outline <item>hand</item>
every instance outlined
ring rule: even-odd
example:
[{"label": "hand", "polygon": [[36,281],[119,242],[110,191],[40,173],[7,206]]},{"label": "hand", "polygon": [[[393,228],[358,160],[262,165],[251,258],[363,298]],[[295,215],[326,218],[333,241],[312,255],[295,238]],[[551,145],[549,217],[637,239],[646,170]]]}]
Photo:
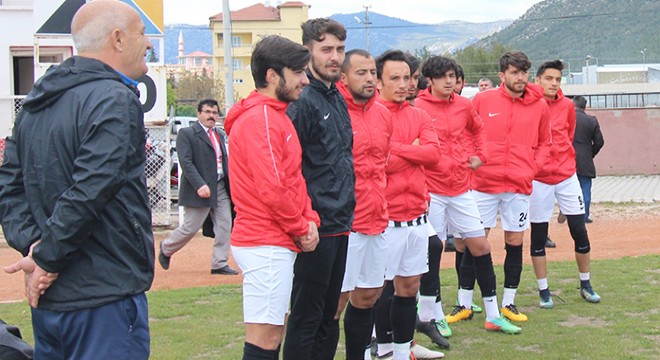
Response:
[{"label": "hand", "polygon": [[412,145],[419,146],[421,145],[419,138],[417,138],[413,141]]},{"label": "hand", "polygon": [[471,169],[475,170],[482,166],[483,163],[482,162],[478,156],[471,156],[468,160],[468,164]]},{"label": "hand", "polygon": [[30,247],[30,251],[28,255],[17,262],[2,269],[6,272],[12,274],[22,270],[24,274],[25,295],[28,300],[29,305],[35,309],[38,305],[39,297],[45,293],[45,292],[57,278],[59,274],[48,273],[37,265],[32,258],[32,252],[34,248],[39,242],[39,240]]},{"label": "hand", "polygon": [[298,238],[297,246],[304,252],[311,252],[315,250],[318,244],[319,240],[318,230],[315,222],[309,222],[308,234],[295,238]]},{"label": "hand", "polygon": [[211,194],[211,191],[209,186],[208,185],[204,185],[198,189],[197,192],[198,196],[202,198],[210,198]]}]

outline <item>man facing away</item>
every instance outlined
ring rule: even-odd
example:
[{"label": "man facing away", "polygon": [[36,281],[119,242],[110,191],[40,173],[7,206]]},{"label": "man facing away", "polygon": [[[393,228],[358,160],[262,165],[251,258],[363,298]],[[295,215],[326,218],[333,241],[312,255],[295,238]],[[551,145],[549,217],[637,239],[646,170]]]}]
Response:
[{"label": "man facing away", "polygon": [[586,114],[585,110],[587,102],[585,98],[581,96],[577,96],[572,99],[576,109],[576,122],[575,135],[573,141],[573,145],[576,155],[576,172],[582,190],[585,207],[585,222],[591,224],[590,211],[592,179],[596,177],[596,171],[593,159],[599,152],[604,144],[604,139],[596,117]]},{"label": "man facing away", "polygon": [[355,180],[352,151],[353,138],[350,119],[345,101],[335,86],[340,77],[342,64],[344,60],[346,31],[342,25],[330,19],[310,19],[302,25],[304,46],[310,50],[311,58],[307,72],[311,85],[305,87],[299,100],[289,105],[287,114],[293,121],[302,149],[302,171],[314,209],[320,215],[319,243],[315,251],[298,254],[295,264],[290,317],[287,324],[287,331],[283,357],[288,360],[309,359],[333,359],[339,337],[339,322],[334,318],[337,310],[345,267],[348,236],[351,228],[356,200],[354,190]]},{"label": "man facing away", "polygon": [[301,148],[290,120],[285,113],[288,103],[299,98],[304,87],[310,83],[304,71],[311,56],[308,49],[285,38],[274,35],[266,37],[256,44],[251,58],[251,69],[257,89],[229,110],[226,124],[232,156],[229,161],[229,168],[233,175],[231,181],[237,216],[232,237],[232,252],[244,275],[243,288],[243,309],[246,332],[243,359],[278,359],[286,313],[288,309],[293,279],[293,266],[297,252],[313,251],[318,242],[318,214],[312,210],[304,179],[301,172]]},{"label": "man facing away", "polygon": [[552,140],[550,156],[537,173],[533,182],[533,189],[530,200],[531,243],[530,252],[539,289],[540,300],[539,307],[549,309],[554,307],[548,284],[545,245],[548,233],[548,225],[553,213],[555,200],[557,201],[560,211],[566,217],[571,236],[574,242],[575,259],[578,267],[580,283],[580,295],[589,303],[600,303],[600,297],[592,288],[590,281],[590,243],[585,224],[585,206],[576,173],[575,154],[572,143],[576,124],[576,113],[572,101],[565,97],[561,89],[561,83],[563,64],[559,59],[541,64],[537,71],[535,82],[543,88],[544,97],[549,106]]},{"label": "man facing away", "polygon": [[[436,164],[439,158],[438,141],[429,117],[424,111],[410,106],[406,99],[410,85],[410,68],[406,62],[407,56],[401,51],[394,50],[383,53],[377,60],[378,88],[380,92],[378,101],[389,109],[392,115],[393,129],[391,151],[386,169],[387,179],[386,196],[390,221],[384,235],[388,242],[386,281],[393,281],[394,297],[381,299],[378,317],[382,320],[391,320],[391,325],[376,328],[379,340],[378,355],[383,355],[392,350],[395,360],[408,359],[410,355],[410,344],[414,336],[416,317],[416,297],[422,274],[428,271],[428,235],[426,214],[428,193],[425,182],[423,167]],[[381,329],[392,326],[391,342],[387,343],[388,335],[382,333]]]},{"label": "man facing away", "polygon": [[383,285],[387,260],[387,242],[383,233],[388,224],[387,202],[385,196],[386,179],[385,168],[389,153],[392,130],[391,115],[388,109],[376,102],[376,60],[365,50],[355,49],[346,53],[342,68],[341,78],[337,86],[347,103],[353,131],[353,152],[356,181],[355,186],[356,201],[355,218],[349,238],[345,273],[342,286],[342,299],[350,297],[344,320],[346,351],[346,360],[362,360],[365,349],[370,343],[373,324],[373,308]]},{"label": "man facing away", "polygon": [[26,293],[31,307],[36,359],[124,359],[129,353],[131,359],[148,359],[150,351],[147,300],[145,294],[153,280],[154,249],[150,210],[145,175],[145,136],[142,109],[135,80],[148,72],[144,56],[152,46],[145,34],[145,28],[138,13],[129,5],[118,1],[94,1],[81,6],[71,22],[71,33],[78,54],[53,67],[37,82],[26,98],[13,130],[13,135],[7,139],[4,162],[0,170],[0,215],[5,236],[9,244],[26,257],[3,270],[12,273],[21,270],[25,271]]},{"label": "man facing away", "polygon": [[184,207],[184,222],[160,243],[159,262],[165,270],[169,269],[172,256],[190,242],[202,226],[209,215],[213,224],[214,242],[211,269],[211,274],[235,275],[239,272],[227,265],[232,221],[227,151],[224,134],[215,128],[219,113],[218,101],[211,99],[204,99],[197,104],[197,121],[189,127],[180,129],[177,136],[177,152],[182,173],[179,194],[179,205]]},{"label": "man facing away", "polygon": [[500,59],[500,70],[499,75],[502,85],[496,90],[477,93],[473,99],[473,107],[484,122],[487,136],[486,147],[488,154],[488,162],[473,172],[472,181],[473,192],[488,236],[488,230],[496,225],[499,209],[504,236],[506,253],[504,265],[504,286],[501,313],[510,320],[520,322],[527,321],[527,316],[519,312],[514,301],[522,270],[523,236],[529,224],[529,197],[532,191],[532,181],[537,172],[548,159],[551,142],[548,106],[543,98],[543,89],[534,84],[528,84],[528,71],[531,65],[526,55],[521,52],[507,52]]},{"label": "man facing away", "polygon": [[[469,190],[470,173],[480,167],[486,160],[486,135],[482,119],[477,115],[468,99],[455,94],[453,90],[456,80],[457,63],[453,60],[438,56],[432,56],[423,63],[422,73],[431,86],[420,93],[415,106],[425,111],[431,116],[440,144],[440,163],[425,167],[426,180],[431,198],[429,212],[429,219],[441,240],[446,240],[448,224],[460,234],[467,248],[465,253],[472,256],[473,270],[481,290],[486,312],[485,329],[517,334],[522,330],[511,324],[499,312],[496,294],[496,280],[490,251],[476,201]],[[475,282],[467,283],[463,281],[459,290],[459,310],[467,313],[468,318],[472,318],[472,295]],[[429,314],[422,313],[420,305],[420,320],[434,327],[437,320],[446,322],[441,308]],[[426,299],[422,296],[419,302],[435,302],[435,297]],[[466,144],[474,145],[470,149]],[[435,277],[439,276],[435,268]]]}]

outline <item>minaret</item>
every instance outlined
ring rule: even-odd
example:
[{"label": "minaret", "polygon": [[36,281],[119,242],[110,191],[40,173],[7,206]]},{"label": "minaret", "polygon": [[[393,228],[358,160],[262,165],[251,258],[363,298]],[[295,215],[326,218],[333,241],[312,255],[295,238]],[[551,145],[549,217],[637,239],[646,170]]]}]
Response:
[{"label": "minaret", "polygon": [[181,30],[179,35],[178,42],[178,57],[181,58],[184,56],[184,43],[182,31]]}]

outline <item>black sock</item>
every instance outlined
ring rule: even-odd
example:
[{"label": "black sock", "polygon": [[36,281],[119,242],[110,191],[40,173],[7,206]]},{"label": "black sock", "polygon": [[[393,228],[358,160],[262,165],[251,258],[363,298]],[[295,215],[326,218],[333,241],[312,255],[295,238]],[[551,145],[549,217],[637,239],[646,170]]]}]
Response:
[{"label": "black sock", "polygon": [[476,279],[478,283],[483,297],[490,297],[496,295],[496,276],[493,269],[492,258],[490,253],[481,256],[473,257],[475,266],[474,265]]},{"label": "black sock", "polygon": [[414,336],[417,309],[416,308],[416,297],[400,297],[395,295],[392,301],[392,307],[390,316],[393,330],[393,343],[406,343],[412,341]]},{"label": "black sock", "polygon": [[429,236],[428,255],[428,272],[422,275],[420,282],[419,294],[423,296],[440,296],[440,280],[439,271],[443,247],[442,242],[437,235]]},{"label": "black sock", "polygon": [[392,343],[392,327],[390,318],[390,314],[394,292],[393,281],[386,281],[385,286],[382,293],[375,306],[375,325],[378,343]]},{"label": "black sock", "polygon": [[547,289],[539,290],[539,293],[540,297],[544,298],[544,299],[549,297],[550,295],[550,291],[548,287]]},{"label": "black sock", "polygon": [[504,281],[504,288],[517,288],[519,284],[522,270],[522,260],[523,246],[521,245],[515,246],[508,244],[505,245],[506,251],[506,255],[504,265],[504,272],[505,276]]},{"label": "black sock", "polygon": [[458,279],[460,279],[460,271],[462,260],[464,256],[464,253],[457,250],[456,249],[455,256],[455,269],[457,276]]},{"label": "black sock", "polygon": [[590,280],[580,280],[580,284],[581,288],[587,288],[591,287]]},{"label": "black sock", "polygon": [[275,350],[267,350],[250,343],[246,342],[244,344],[243,360],[272,360],[276,359],[279,354],[279,347]]},{"label": "black sock", "polygon": [[344,326],[346,350],[346,360],[364,360],[364,352],[370,343],[373,323],[373,308],[363,309],[355,308],[349,301],[344,318]]},{"label": "black sock", "polygon": [[470,252],[466,246],[462,259],[459,276],[459,288],[463,289],[472,290],[474,289],[475,279],[475,266],[474,259]]}]

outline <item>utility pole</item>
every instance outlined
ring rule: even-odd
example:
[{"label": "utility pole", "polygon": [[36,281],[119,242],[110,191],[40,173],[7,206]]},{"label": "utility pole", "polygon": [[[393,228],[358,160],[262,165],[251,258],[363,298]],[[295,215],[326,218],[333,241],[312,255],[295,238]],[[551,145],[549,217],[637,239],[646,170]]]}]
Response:
[{"label": "utility pole", "polygon": [[224,64],[227,71],[225,75],[225,114],[234,103],[233,73],[232,39],[231,26],[231,15],[229,5],[229,0],[223,0],[223,36]]},{"label": "utility pole", "polygon": [[371,23],[369,20],[369,11],[370,5],[362,5],[365,10],[365,19],[366,39],[366,49],[369,53],[370,52],[370,48],[369,31],[369,26]]}]

